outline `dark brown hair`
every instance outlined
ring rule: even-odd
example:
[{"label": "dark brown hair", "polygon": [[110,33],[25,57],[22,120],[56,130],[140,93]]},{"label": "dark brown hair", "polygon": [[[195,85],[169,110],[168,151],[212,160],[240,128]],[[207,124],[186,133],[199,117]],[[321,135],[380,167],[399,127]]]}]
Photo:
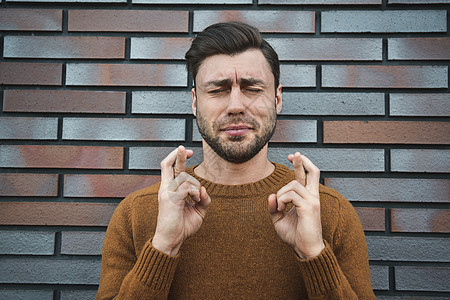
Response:
[{"label": "dark brown hair", "polygon": [[203,61],[208,57],[219,54],[235,55],[243,52],[249,49],[260,49],[269,64],[274,77],[275,89],[279,86],[280,67],[278,55],[268,42],[263,39],[258,29],[250,25],[241,22],[233,21],[214,24],[206,28],[195,37],[190,48],[185,55],[187,67],[188,71],[193,74],[194,82],[200,66]]}]

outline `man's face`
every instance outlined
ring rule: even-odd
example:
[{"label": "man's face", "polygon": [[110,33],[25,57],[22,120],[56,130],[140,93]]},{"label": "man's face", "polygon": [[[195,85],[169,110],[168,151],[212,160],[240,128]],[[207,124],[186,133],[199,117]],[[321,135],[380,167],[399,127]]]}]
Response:
[{"label": "man's face", "polygon": [[206,58],[201,65],[196,76],[196,90],[193,89],[193,111],[196,116],[199,130],[206,143],[222,158],[233,163],[242,163],[248,161],[261,151],[270,139],[275,129],[276,115],[281,109],[281,85],[275,89],[274,84],[274,78],[268,63],[260,50],[252,49],[233,56],[225,55],[216,55]]}]

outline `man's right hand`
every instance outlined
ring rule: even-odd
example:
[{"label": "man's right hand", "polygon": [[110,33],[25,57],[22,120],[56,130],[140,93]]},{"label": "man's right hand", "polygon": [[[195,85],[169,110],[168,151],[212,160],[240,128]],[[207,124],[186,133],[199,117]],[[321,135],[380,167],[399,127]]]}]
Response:
[{"label": "man's right hand", "polygon": [[[185,173],[187,159],[193,155],[192,150],[187,150],[182,146],[180,146],[170,153],[161,163],[161,183],[158,195],[159,210],[155,234],[152,240],[152,244],[154,248],[167,254],[173,256],[177,255],[183,242],[198,231],[202,224],[205,217],[208,206],[211,200],[207,193],[206,189],[202,187],[199,181],[189,174]],[[189,203],[188,196],[194,201]]]}]

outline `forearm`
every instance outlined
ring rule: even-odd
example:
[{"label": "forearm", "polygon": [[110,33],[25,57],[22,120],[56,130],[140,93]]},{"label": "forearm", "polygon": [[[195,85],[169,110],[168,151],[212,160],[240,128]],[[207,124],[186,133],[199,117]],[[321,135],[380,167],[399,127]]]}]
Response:
[{"label": "forearm", "polygon": [[178,260],[178,257],[173,257],[165,254],[152,247],[151,243],[147,243],[132,270],[126,276],[121,286],[117,299],[166,299],[170,289]]},{"label": "forearm", "polygon": [[[309,299],[358,299],[359,297],[363,299],[374,299],[370,286],[370,278],[361,278],[361,280],[369,281],[367,289],[358,292],[364,292],[369,291],[368,294],[358,294],[350,284],[346,276],[340,268],[339,263],[330,246],[325,242],[325,247],[321,253],[315,258],[305,260],[299,259],[299,265],[303,276]],[[356,274],[351,274],[351,276],[359,276]]]},{"label": "forearm", "polygon": [[[165,254],[152,247],[152,245],[149,240],[145,245],[135,263],[129,270],[121,270],[114,265],[115,260],[120,260],[120,257],[109,257],[110,262],[102,271],[102,275],[100,287],[96,299],[166,299],[168,295],[178,261],[178,257],[173,257]],[[112,294],[113,287],[114,283],[120,283],[120,289]]]}]

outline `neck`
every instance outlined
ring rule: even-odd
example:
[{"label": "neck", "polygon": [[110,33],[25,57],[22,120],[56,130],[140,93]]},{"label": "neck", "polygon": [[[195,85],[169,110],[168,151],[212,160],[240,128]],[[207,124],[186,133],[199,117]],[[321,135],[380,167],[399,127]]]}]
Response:
[{"label": "neck", "polygon": [[203,146],[204,160],[194,171],[196,175],[214,183],[226,185],[236,185],[247,184],[255,182],[265,178],[273,172],[275,167],[267,158],[267,143],[264,147],[255,157],[244,163],[237,164],[228,162],[219,156],[203,141]]}]

